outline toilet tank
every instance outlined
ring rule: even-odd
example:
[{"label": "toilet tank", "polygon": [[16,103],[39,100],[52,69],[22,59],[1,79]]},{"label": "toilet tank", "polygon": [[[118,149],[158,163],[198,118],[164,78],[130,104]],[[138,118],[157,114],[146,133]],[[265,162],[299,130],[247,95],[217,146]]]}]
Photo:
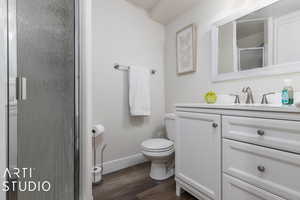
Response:
[{"label": "toilet tank", "polygon": [[171,140],[171,141],[175,141],[176,129],[176,115],[173,113],[168,113],[167,115],[166,113],[165,119],[165,123],[167,138]]}]

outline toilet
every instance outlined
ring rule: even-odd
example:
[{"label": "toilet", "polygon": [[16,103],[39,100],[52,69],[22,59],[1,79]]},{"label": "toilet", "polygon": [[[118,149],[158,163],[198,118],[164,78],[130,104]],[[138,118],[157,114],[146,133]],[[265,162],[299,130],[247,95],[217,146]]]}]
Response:
[{"label": "toilet", "polygon": [[159,138],[146,140],[141,144],[142,148],[142,152],[145,157],[151,161],[150,177],[155,180],[164,180],[169,178],[174,175],[174,162],[175,148],[174,144],[175,140],[175,123],[176,115],[171,113],[172,114],[166,114],[165,119],[165,124],[167,136],[168,139]]}]

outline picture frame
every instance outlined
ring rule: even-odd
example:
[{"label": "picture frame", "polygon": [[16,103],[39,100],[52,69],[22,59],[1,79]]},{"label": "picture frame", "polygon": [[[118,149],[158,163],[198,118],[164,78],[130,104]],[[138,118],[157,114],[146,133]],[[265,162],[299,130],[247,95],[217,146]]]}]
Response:
[{"label": "picture frame", "polygon": [[196,72],[197,68],[197,36],[196,25],[194,24],[190,24],[177,32],[176,35],[176,50],[177,70],[177,74],[180,75]]}]

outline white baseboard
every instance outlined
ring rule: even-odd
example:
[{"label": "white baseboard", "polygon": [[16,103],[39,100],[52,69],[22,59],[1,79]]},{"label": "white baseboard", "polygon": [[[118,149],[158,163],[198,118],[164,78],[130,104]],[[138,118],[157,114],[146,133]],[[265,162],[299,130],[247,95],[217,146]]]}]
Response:
[{"label": "white baseboard", "polygon": [[126,168],[142,163],[146,162],[146,158],[144,157],[142,153],[140,153],[131,156],[122,158],[116,160],[105,162],[104,161],[103,168],[103,174],[106,174],[118,171],[122,169]]}]

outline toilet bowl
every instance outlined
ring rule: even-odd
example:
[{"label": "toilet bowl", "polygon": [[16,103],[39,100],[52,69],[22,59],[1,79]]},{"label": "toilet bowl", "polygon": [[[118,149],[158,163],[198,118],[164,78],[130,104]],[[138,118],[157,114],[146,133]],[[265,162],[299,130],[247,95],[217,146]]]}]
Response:
[{"label": "toilet bowl", "polygon": [[147,159],[151,161],[151,165],[150,176],[152,179],[159,180],[164,180],[174,175],[174,162],[175,148],[174,144],[175,140],[175,120],[176,116],[173,114],[167,114],[165,118],[165,123],[167,135],[167,139],[159,138],[146,140],[141,144],[142,148],[142,153]]}]

